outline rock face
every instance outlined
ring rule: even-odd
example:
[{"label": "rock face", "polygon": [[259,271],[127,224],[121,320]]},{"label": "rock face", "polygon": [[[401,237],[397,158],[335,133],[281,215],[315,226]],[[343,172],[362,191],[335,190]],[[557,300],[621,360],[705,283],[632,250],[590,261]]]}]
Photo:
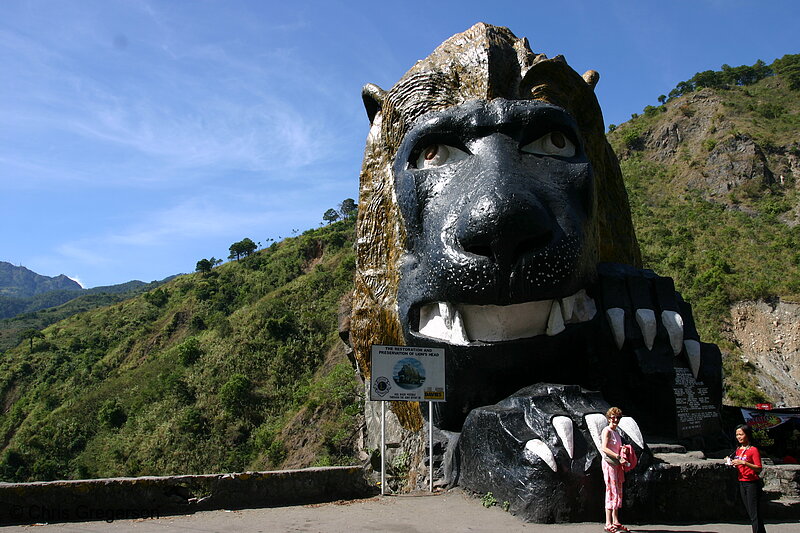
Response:
[{"label": "rock face", "polygon": [[740,346],[748,361],[756,367],[760,387],[773,399],[776,404],[791,407],[800,405],[800,304],[779,301],[773,304],[762,302],[740,302],[731,309],[731,333],[736,343]]}]

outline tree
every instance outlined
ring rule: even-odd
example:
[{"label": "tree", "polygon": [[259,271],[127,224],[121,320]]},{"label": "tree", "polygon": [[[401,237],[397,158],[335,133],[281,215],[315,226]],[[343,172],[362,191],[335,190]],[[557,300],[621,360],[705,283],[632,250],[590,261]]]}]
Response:
[{"label": "tree", "polygon": [[243,256],[248,256],[255,252],[258,248],[257,244],[249,238],[245,238],[240,242],[242,250]]},{"label": "tree", "polygon": [[40,331],[34,328],[29,328],[22,331],[20,335],[20,340],[24,340],[28,339],[30,342],[30,350],[33,351],[33,342],[34,338],[39,338],[41,339],[45,337]]},{"label": "tree", "polygon": [[777,74],[788,82],[790,88],[795,90],[800,89],[800,54],[787,54],[773,62],[772,67]]},{"label": "tree", "polygon": [[323,216],[323,220],[327,222],[329,224],[339,219],[339,214],[335,209],[331,208],[326,211]]},{"label": "tree", "polygon": [[241,241],[232,244],[229,248],[230,253],[229,258],[239,260],[242,256],[246,257],[252,254],[259,246],[249,238],[246,238]]},{"label": "tree", "polygon": [[357,204],[352,198],[348,198],[342,201],[339,207],[339,212],[342,218],[349,219],[357,213]]},{"label": "tree", "polygon": [[210,273],[213,267],[208,259],[202,259],[196,263],[196,271],[205,274]]},{"label": "tree", "polygon": [[196,263],[196,271],[205,274],[209,273],[216,266],[222,263],[222,259],[217,259],[213,256],[208,259],[202,259]]},{"label": "tree", "polygon": [[658,98],[658,102],[663,105],[665,102],[667,98],[667,96],[662,94]]}]

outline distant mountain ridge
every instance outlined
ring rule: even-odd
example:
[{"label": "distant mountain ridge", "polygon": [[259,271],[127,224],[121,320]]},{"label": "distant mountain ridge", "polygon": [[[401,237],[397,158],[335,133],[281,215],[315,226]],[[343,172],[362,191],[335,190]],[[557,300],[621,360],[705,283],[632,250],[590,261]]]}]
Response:
[{"label": "distant mountain ridge", "polygon": [[40,329],[77,313],[119,302],[143,292],[153,289],[174,278],[170,276],[163,280],[147,283],[135,280],[120,284],[83,289],[78,283],[64,275],[53,277],[38,274],[24,267],[0,261],[0,353],[16,345],[19,341],[19,334],[28,328]]},{"label": "distant mountain ridge", "polygon": [[59,306],[83,295],[98,294],[109,294],[118,295],[153,288],[174,278],[177,274],[158,281],[148,283],[138,280],[134,280],[119,284],[85,289],[78,283],[65,275],[51,277],[38,274],[24,267],[0,261],[0,319],[8,319],[19,315]]},{"label": "distant mountain ridge", "polygon": [[16,266],[8,262],[0,261],[0,296],[20,298],[30,298],[39,294],[57,290],[69,290],[78,291],[84,289],[79,283],[62,274],[55,277],[51,277],[38,274],[22,266]]}]

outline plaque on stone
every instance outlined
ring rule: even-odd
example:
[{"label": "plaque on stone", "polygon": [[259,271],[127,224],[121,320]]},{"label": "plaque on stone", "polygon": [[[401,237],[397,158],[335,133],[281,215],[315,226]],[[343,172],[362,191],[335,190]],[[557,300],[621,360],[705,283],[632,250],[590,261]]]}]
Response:
[{"label": "plaque on stone", "polygon": [[675,399],[677,434],[678,438],[688,438],[718,432],[721,428],[718,414],[714,405],[710,398],[708,387],[701,381],[696,381],[688,368],[676,367],[673,388]]}]

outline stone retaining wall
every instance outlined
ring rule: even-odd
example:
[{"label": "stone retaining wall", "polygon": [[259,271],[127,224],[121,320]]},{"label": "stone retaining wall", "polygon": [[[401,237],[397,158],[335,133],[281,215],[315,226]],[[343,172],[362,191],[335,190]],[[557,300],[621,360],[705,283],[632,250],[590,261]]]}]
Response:
[{"label": "stone retaining wall", "polygon": [[267,507],[323,502],[364,497],[376,494],[375,487],[367,481],[363,468],[356,466],[263,472],[155,477],[121,478],[23,483],[0,483],[0,524],[5,525],[44,522],[56,522],[129,519],[191,513],[204,510]]}]

